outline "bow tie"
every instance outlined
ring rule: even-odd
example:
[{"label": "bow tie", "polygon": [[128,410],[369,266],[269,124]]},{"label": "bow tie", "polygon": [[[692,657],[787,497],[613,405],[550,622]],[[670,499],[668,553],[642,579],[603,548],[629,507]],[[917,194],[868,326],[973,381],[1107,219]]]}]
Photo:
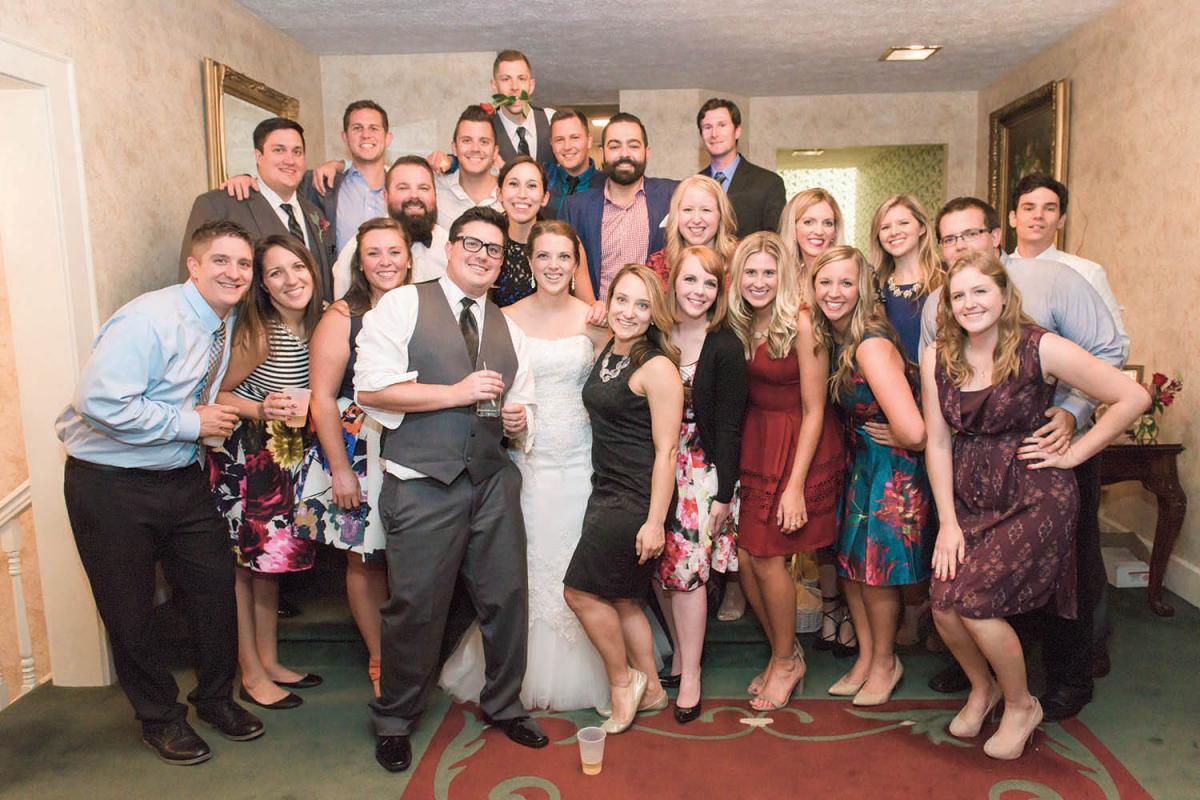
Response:
[{"label": "bow tie", "polygon": [[431,247],[432,243],[432,232],[422,238],[417,238],[413,239],[412,243],[413,245],[420,244],[424,245],[427,249]]}]

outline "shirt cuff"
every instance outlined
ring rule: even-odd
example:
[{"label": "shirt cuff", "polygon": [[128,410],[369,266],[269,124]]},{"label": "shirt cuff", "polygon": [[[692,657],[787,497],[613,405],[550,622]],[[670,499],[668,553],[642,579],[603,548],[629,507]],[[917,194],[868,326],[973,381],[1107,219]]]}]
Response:
[{"label": "shirt cuff", "polygon": [[200,440],[201,422],[200,415],[194,410],[184,409],[179,411],[179,432],[178,441],[195,442]]}]

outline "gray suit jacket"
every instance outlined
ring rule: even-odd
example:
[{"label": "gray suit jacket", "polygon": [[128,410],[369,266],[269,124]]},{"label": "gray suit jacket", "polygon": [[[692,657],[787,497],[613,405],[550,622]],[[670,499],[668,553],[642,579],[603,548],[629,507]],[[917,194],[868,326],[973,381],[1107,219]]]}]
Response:
[{"label": "gray suit jacket", "polygon": [[[200,195],[195,200],[188,220],[181,246],[180,261],[180,281],[187,278],[186,262],[190,252],[191,236],[196,229],[207,222],[215,220],[229,220],[241,225],[256,240],[275,234],[287,235],[288,231],[267,200],[259,192],[252,192],[249,198],[243,201],[230,197],[224,190],[216,189]],[[298,193],[296,197],[299,203],[309,239],[313,244],[312,251],[321,279],[322,295],[328,301],[332,300],[332,271],[335,231],[318,209]]]}]

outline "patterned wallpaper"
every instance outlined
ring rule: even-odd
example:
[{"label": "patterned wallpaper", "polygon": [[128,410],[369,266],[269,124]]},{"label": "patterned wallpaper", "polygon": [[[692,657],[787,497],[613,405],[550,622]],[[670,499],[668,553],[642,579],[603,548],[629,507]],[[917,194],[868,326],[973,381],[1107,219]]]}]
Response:
[{"label": "patterned wallpaper", "polygon": [[909,192],[915,195],[932,215],[945,202],[947,149],[945,145],[911,145],[907,146],[858,148],[839,154],[838,150],[827,151],[820,159],[839,163],[838,167],[790,168],[780,169],[789,198],[801,190],[819,186],[831,192],[838,201],[845,219],[846,242],[867,252],[872,218],[879,205],[891,195],[901,192]]}]

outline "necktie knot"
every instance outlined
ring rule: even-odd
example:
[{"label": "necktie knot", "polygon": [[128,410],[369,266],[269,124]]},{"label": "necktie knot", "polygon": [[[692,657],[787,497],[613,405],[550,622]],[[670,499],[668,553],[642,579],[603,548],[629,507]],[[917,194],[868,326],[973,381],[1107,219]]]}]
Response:
[{"label": "necktie knot", "polygon": [[715,172],[712,176],[713,180],[721,184],[723,184],[726,178],[725,174],[722,172]]},{"label": "necktie knot", "polygon": [[566,181],[567,185],[567,195],[574,194],[579,186],[580,180],[579,176],[568,176]]}]

